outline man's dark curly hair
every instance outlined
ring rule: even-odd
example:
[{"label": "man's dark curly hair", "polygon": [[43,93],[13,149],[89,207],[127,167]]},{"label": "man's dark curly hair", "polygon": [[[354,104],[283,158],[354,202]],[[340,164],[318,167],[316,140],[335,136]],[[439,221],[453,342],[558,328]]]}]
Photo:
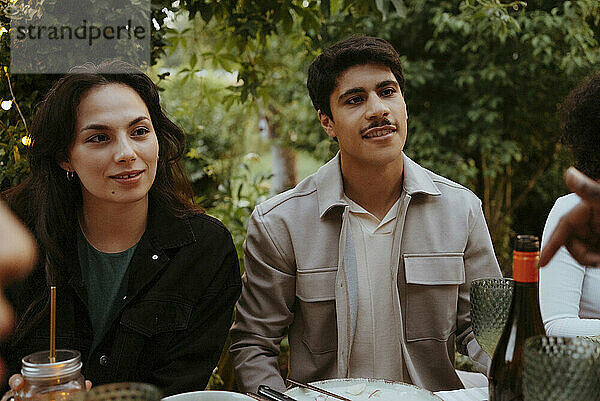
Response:
[{"label": "man's dark curly hair", "polygon": [[600,73],[597,73],[569,93],[561,108],[562,131],[561,142],[567,145],[573,154],[575,167],[593,179],[600,179]]},{"label": "man's dark curly hair", "polygon": [[308,70],[307,88],[313,104],[316,110],[320,110],[329,117],[333,119],[330,104],[330,96],[336,87],[338,78],[344,71],[353,66],[374,63],[389,67],[398,82],[400,89],[404,94],[404,79],[400,57],[392,45],[382,38],[354,35],[346,39],[336,43],[326,49],[313,61]]}]

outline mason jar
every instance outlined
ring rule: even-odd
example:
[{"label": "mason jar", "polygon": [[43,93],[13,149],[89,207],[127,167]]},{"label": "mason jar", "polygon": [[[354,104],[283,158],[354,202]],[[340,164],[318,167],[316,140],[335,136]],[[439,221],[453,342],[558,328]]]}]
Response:
[{"label": "mason jar", "polygon": [[21,371],[24,381],[23,387],[16,391],[9,391],[1,400],[5,401],[13,397],[17,401],[83,401],[85,394],[85,380],[81,372],[82,365],[80,351],[61,349],[56,351],[55,363],[49,361],[49,351],[42,351],[31,354],[23,358]]}]

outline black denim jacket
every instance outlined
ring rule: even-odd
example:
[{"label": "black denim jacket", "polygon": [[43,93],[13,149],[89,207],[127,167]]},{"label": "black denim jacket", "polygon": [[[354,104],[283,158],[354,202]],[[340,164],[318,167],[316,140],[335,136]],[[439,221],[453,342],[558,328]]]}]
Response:
[{"label": "black denim jacket", "polygon": [[[82,355],[84,376],[95,385],[112,382],[135,381],[152,383],[161,388],[165,396],[178,393],[204,389],[219,358],[231,324],[233,309],[241,290],[241,283],[237,255],[230,233],[218,220],[206,215],[178,218],[167,214],[162,210],[151,211],[148,226],[135,251],[127,273],[127,294],[116,307],[105,335],[96,348],[92,350],[92,327],[87,306],[87,297],[78,262],[76,239],[68,251],[67,279],[57,285],[57,309],[56,348],[78,349]],[[41,265],[29,278],[8,288],[6,292],[15,309],[16,323],[15,334],[1,345],[1,357],[6,361],[8,377],[20,371],[20,359],[33,352],[49,349],[49,296],[39,296],[49,294],[43,269]]]}]

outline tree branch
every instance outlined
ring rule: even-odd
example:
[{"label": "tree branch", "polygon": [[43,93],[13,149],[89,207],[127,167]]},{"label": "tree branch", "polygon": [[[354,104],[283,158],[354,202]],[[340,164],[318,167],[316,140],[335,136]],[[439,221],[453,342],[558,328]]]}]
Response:
[{"label": "tree branch", "polygon": [[[539,177],[544,173],[547,167],[554,158],[555,157],[547,157],[545,161],[539,164],[538,167],[531,178],[528,181],[525,190],[522,191],[512,204],[511,207],[506,210],[506,215],[511,215],[521,204],[525,199],[526,195],[531,191]],[[559,143],[557,143],[554,148],[553,156],[556,154],[559,148]]]},{"label": "tree branch", "polygon": [[9,89],[12,97],[12,101],[15,105],[18,112],[25,128],[26,134],[28,137],[29,135],[27,124],[25,119],[18,104],[18,103],[13,91],[11,82],[10,77],[8,73],[7,67],[4,67],[4,71],[8,84]]}]

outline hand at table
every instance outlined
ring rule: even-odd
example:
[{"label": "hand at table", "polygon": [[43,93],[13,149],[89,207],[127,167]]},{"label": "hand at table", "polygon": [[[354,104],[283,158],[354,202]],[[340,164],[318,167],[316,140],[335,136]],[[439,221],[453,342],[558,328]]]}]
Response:
[{"label": "hand at table", "polygon": [[[0,201],[0,282],[3,286],[13,281],[26,275],[34,265],[37,252],[33,238],[21,223],[12,213],[4,203]],[[13,317],[12,310],[5,299],[0,296],[0,337],[4,337],[12,330],[13,322]]]},{"label": "hand at table", "polygon": [[[35,262],[37,253],[35,243],[32,236],[1,200],[0,203],[0,339],[9,334],[13,327],[13,312],[7,300],[3,297],[2,290],[3,286],[13,281],[26,275],[32,268]],[[0,358],[0,380],[5,380],[5,366]]]},{"label": "hand at table", "polygon": [[568,188],[580,196],[582,201],[563,216],[543,249],[540,258],[540,266],[545,266],[559,249],[564,245],[574,258],[582,265],[600,267],[600,183],[593,180],[583,174],[571,166],[565,174],[565,181]]}]

